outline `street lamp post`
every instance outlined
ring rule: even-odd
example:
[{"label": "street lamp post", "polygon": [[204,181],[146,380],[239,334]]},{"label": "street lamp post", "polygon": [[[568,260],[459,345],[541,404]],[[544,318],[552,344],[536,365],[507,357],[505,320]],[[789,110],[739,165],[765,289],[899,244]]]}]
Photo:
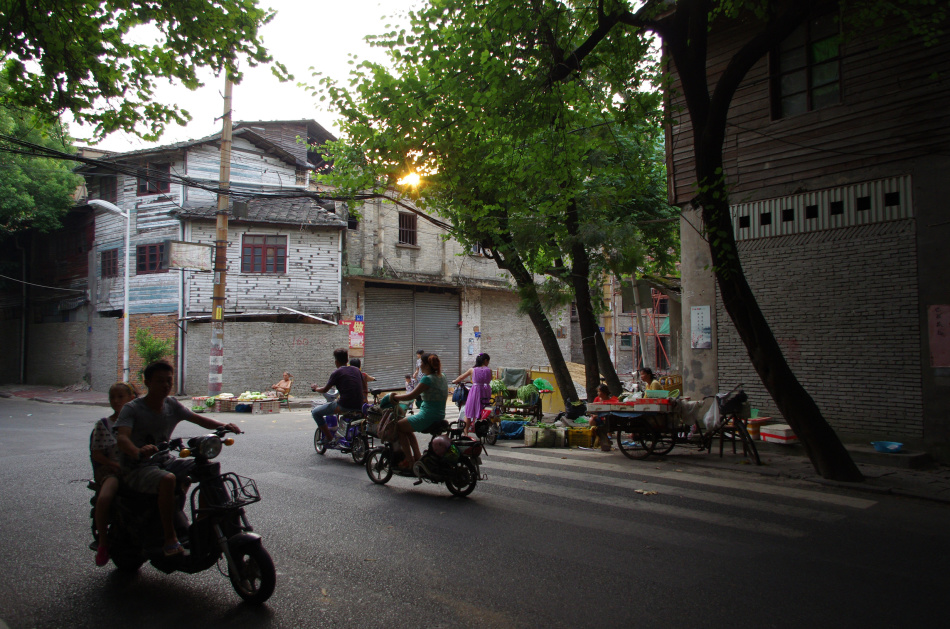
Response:
[{"label": "street lamp post", "polygon": [[123,382],[130,382],[129,375],[129,286],[131,255],[130,249],[131,211],[124,211],[117,206],[109,202],[97,199],[87,201],[89,205],[101,208],[118,214],[126,219],[125,242],[126,257],[124,273],[124,299],[123,322]]}]

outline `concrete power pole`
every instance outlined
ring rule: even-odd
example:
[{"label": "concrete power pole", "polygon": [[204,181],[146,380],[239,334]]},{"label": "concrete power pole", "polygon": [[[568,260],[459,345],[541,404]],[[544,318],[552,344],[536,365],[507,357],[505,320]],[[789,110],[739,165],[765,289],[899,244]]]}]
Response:
[{"label": "concrete power pole", "polygon": [[220,153],[219,190],[217,198],[215,251],[211,330],[210,367],[208,383],[208,396],[215,396],[222,392],[222,386],[224,359],[224,312],[225,306],[227,257],[230,162],[232,139],[232,83],[226,69],[223,122]]}]

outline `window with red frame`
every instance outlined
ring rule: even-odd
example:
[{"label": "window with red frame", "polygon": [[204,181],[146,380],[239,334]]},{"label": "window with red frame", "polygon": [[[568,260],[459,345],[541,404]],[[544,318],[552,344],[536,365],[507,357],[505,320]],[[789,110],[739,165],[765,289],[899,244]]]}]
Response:
[{"label": "window with red frame", "polygon": [[118,277],[118,249],[109,249],[101,251],[100,255],[101,263],[101,277],[105,278]]},{"label": "window with red frame", "polygon": [[166,163],[149,163],[143,168],[138,168],[137,196],[142,196],[170,192],[170,187],[169,179],[170,175],[170,164]]},{"label": "window with red frame", "polygon": [[141,245],[137,246],[137,263],[136,274],[144,274],[166,272],[167,270],[163,263],[164,243]]},{"label": "window with red frame", "polygon": [[112,174],[102,176],[99,180],[99,198],[102,200],[113,203],[117,203],[117,175]]},{"label": "window with red frame", "polygon": [[243,235],[241,273],[286,273],[287,241],[287,236]]}]

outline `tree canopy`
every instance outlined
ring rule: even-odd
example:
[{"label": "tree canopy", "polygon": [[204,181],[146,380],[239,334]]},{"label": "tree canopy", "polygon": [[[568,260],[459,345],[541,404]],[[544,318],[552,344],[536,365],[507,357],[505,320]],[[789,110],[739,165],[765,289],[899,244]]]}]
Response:
[{"label": "tree canopy", "polygon": [[[24,150],[22,154],[16,147],[4,146],[0,148],[0,238],[31,228],[41,231],[48,231],[59,226],[59,219],[73,204],[73,193],[83,180],[71,171],[72,162],[55,159],[37,157]],[[33,115],[24,115],[18,111],[0,107],[0,135],[15,137],[24,141],[61,151],[72,152],[71,140],[64,129],[58,122],[49,124]],[[0,100],[8,89],[0,77]]]},{"label": "tree canopy", "polygon": [[[445,0],[410,14],[410,31],[393,32],[375,39],[389,54],[393,68],[365,62],[358,66],[348,89],[326,80],[324,95],[343,116],[344,139],[331,147],[335,171],[325,179],[344,193],[391,188],[410,171],[422,175],[421,185],[411,192],[421,205],[450,220],[454,236],[466,245],[478,245],[515,279],[524,299],[523,306],[539,330],[553,366],[563,360],[543,315],[544,309],[572,294],[591,320],[600,293],[589,289],[601,272],[628,272],[647,262],[670,268],[677,241],[673,225],[661,221],[676,214],[665,202],[660,95],[638,89],[655,68],[646,62],[637,78],[613,72],[611,64],[603,63],[582,80],[548,84],[545,72],[557,51],[571,48],[581,27],[562,19],[558,5],[507,0],[479,1]],[[631,37],[612,46],[611,54],[635,62],[649,56],[648,45]],[[534,275],[548,274],[553,290],[539,293]],[[596,376],[597,359],[585,360]]]},{"label": "tree canopy", "polygon": [[[260,8],[256,0],[169,0],[161,2],[141,0],[0,0],[0,14],[5,18],[0,30],[2,73],[10,88],[0,101],[0,106],[24,108],[49,121],[68,110],[77,122],[91,125],[98,139],[118,129],[134,133],[148,140],[156,140],[170,121],[185,124],[191,116],[174,103],[155,102],[156,78],[178,81],[189,89],[199,88],[198,68],[209,68],[218,73],[226,70],[237,83],[241,77],[239,63],[244,62],[251,66],[273,62],[259,36],[259,28],[273,19],[274,12]],[[277,62],[271,67],[279,77],[286,77],[286,69]]]}]

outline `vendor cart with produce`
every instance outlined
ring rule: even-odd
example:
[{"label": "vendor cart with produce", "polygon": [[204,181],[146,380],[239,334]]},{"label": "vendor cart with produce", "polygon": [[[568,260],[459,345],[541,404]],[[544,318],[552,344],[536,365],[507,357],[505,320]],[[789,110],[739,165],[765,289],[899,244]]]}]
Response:
[{"label": "vendor cart with produce", "polygon": [[538,378],[532,382],[528,382],[529,371],[524,369],[499,368],[497,376],[491,383],[494,405],[497,410],[496,415],[513,415],[526,417],[536,422],[540,422],[543,416],[542,405],[542,396],[551,392],[552,387],[545,379]]},{"label": "vendor cart with produce", "polygon": [[685,422],[682,414],[677,412],[677,405],[681,403],[677,391],[645,391],[643,397],[633,396],[622,399],[621,403],[603,404],[591,403],[587,405],[588,412],[599,415],[606,420],[607,431],[616,437],[618,447],[625,456],[632,459],[644,459],[651,455],[660,456],[668,454],[676,447],[693,447],[711,452],[718,437],[721,457],[725,442],[731,442],[735,453],[737,444],[741,444],[743,454],[756,464],[761,465],[757,449],[746,428],[746,420],[740,416],[747,405],[747,397],[740,384],[731,391],[713,396],[715,401],[703,421],[704,426],[695,427]]}]

